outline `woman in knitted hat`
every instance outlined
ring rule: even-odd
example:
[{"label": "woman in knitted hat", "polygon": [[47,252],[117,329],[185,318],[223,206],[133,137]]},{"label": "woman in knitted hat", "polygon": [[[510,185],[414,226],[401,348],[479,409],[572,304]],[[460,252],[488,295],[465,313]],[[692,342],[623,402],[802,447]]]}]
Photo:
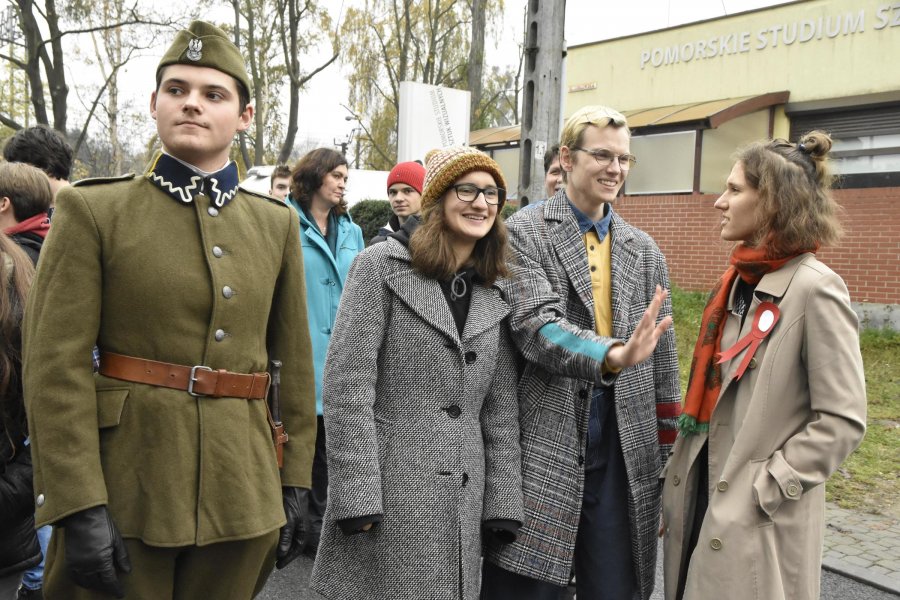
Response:
[{"label": "woman in knitted hat", "polygon": [[735,243],[730,266],[713,290],[704,311],[676,442],[666,469],[663,495],[666,599],[720,597],[724,588],[732,598],[776,600],[819,597],[824,508],[824,482],[859,444],[865,431],[866,393],[858,336],[858,324],[844,281],[814,256],[821,245],[836,242],[839,231],[828,166],[831,139],[823,132],[811,132],[796,145],[782,140],[754,143],[740,151],[716,208],[722,212],[721,239]]},{"label": "woman in knitted hat", "polygon": [[328,506],[311,586],[330,599],[410,599],[431,598],[472,600],[478,597],[482,534],[513,541],[523,518],[515,363],[506,323],[509,310],[496,284],[507,274],[505,225],[498,215],[506,196],[504,179],[497,162],[472,148],[447,148],[429,155],[422,199],[422,222],[409,241],[393,236],[361,253],[349,273],[333,331],[324,380],[325,421],[330,487]]}]

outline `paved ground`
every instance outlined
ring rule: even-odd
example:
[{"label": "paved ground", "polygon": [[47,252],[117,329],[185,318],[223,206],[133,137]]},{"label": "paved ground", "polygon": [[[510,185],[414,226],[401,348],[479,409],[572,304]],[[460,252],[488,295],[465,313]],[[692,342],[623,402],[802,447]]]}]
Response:
[{"label": "paved ground", "polygon": [[900,595],[900,521],[886,517],[854,512],[839,508],[829,503],[826,507],[826,523],[825,546],[823,556],[823,568],[851,578],[866,582],[874,587]]},{"label": "paved ground", "polygon": [[[826,508],[826,548],[823,563],[821,600],[896,600],[900,593],[900,580],[897,554],[900,550],[900,523],[892,519],[855,513],[828,504]],[[273,574],[258,600],[325,600],[321,596],[309,590],[308,583],[313,563],[311,559],[302,557],[283,570]],[[657,564],[656,589],[650,600],[663,600],[661,559]],[[661,558],[662,548],[660,543],[659,553]]]}]

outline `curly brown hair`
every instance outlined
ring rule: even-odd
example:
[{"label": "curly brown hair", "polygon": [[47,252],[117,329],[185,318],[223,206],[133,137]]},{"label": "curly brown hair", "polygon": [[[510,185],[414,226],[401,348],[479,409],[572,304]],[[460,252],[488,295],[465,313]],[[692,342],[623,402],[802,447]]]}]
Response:
[{"label": "curly brown hair", "polygon": [[[319,148],[311,151],[300,159],[291,172],[291,187],[290,194],[304,209],[309,210],[314,193],[321,187],[326,175],[341,165],[349,165],[346,159],[340,152],[327,148]],[[347,201],[343,199],[333,209],[337,215],[345,214],[348,209]]]},{"label": "curly brown hair", "polygon": [[0,234],[0,436],[0,455],[9,455],[8,449],[14,451],[20,445],[27,430],[21,378],[21,325],[26,297],[34,276],[34,266],[26,254],[11,240],[5,234]]},{"label": "curly brown hair", "polygon": [[758,193],[760,224],[754,243],[764,240],[776,254],[786,255],[836,243],[842,232],[837,215],[840,210],[830,191],[834,180],[829,163],[829,152],[833,144],[830,135],[821,131],[812,131],[802,136],[797,144],[781,139],[755,142],[739,150],[735,158],[742,166],[747,183]]}]

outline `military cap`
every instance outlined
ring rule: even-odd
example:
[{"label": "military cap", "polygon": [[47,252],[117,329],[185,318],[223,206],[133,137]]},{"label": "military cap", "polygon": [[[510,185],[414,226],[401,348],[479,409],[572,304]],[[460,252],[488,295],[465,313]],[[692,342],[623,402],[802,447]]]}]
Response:
[{"label": "military cap", "polygon": [[230,75],[243,85],[248,94],[251,90],[250,81],[243,57],[238,49],[223,30],[207,22],[194,20],[187,29],[179,31],[172,44],[162,58],[157,68],[157,78],[164,67],[175,64],[180,64],[212,68]]}]

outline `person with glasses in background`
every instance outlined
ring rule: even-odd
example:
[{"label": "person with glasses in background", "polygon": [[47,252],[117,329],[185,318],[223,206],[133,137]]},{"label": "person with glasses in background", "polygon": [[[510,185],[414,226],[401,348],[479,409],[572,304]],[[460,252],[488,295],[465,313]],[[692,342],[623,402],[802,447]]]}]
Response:
[{"label": "person with glasses in background", "polygon": [[502,544],[512,541],[523,521],[515,360],[506,321],[510,309],[497,286],[507,274],[506,229],[499,213],[505,200],[504,179],[497,162],[477,150],[457,146],[429,153],[422,197],[422,221],[409,240],[395,235],[361,253],[350,269],[335,323],[324,376],[325,421],[330,490],[320,545],[310,586],[331,599],[455,598],[469,600],[477,599],[483,536]]},{"label": "person with glasses in background", "polygon": [[588,106],[576,112],[565,123],[560,142],[560,160],[567,186],[536,209],[518,212],[507,221],[514,260],[506,297],[512,306],[510,324],[513,340],[526,361],[519,384],[522,467],[525,522],[513,544],[487,546],[481,597],[487,600],[559,599],[574,572],[578,598],[625,600],[650,597],[654,582],[660,503],[659,474],[676,434],[676,420],[680,412],[680,387],[665,259],[651,237],[624,221],[611,207],[637,159],[630,153],[630,134],[624,115],[606,107]]}]

